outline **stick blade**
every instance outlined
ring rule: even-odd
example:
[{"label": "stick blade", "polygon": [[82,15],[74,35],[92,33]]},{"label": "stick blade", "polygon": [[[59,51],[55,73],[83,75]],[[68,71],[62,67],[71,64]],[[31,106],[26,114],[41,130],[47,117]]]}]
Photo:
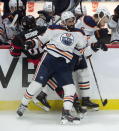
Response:
[{"label": "stick blade", "polygon": [[108,100],[106,98],[103,102],[103,106],[106,106],[108,102]]}]

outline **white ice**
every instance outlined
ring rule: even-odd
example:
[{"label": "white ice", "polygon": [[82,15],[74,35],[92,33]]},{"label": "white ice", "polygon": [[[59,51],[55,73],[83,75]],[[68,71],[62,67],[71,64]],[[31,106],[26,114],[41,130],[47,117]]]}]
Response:
[{"label": "white ice", "polygon": [[30,111],[26,111],[23,117],[21,118],[20,118],[17,116],[15,111],[1,111],[0,114],[0,131],[114,131],[119,130],[119,109],[117,112],[117,110],[115,111],[104,111],[88,112],[86,116],[82,119],[80,124],[78,125],[60,125],[60,121],[61,113],[59,112],[43,112],[39,111],[35,112]]}]

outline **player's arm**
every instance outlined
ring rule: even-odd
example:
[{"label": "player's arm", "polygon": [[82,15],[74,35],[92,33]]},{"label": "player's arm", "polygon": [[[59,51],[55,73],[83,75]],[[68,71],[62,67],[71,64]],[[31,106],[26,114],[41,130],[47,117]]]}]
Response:
[{"label": "player's arm", "polygon": [[27,40],[25,43],[26,49],[38,48],[42,48],[44,45],[46,43],[51,40],[52,37],[54,33],[49,27],[44,34],[42,36],[40,35],[30,40]]},{"label": "player's arm", "polygon": [[108,27],[111,29],[116,28],[119,20],[119,4],[114,10],[114,15],[112,15],[110,20],[108,24]]},{"label": "player's arm", "polygon": [[74,50],[74,54],[79,55],[77,56],[81,56],[83,53],[85,47],[86,49],[86,45],[87,43],[85,34],[79,32],[79,38]]},{"label": "player's arm", "polygon": [[111,29],[115,29],[116,28],[118,23],[115,19],[114,16],[112,16],[109,21],[108,23],[108,27]]},{"label": "player's arm", "polygon": [[19,38],[20,37],[15,36],[11,42],[10,45],[10,50],[9,48],[10,54],[14,57],[20,57],[23,47]]}]

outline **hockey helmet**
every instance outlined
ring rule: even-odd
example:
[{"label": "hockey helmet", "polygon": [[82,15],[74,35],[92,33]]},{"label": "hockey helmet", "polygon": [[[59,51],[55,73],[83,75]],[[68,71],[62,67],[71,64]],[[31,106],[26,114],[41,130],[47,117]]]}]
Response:
[{"label": "hockey helmet", "polygon": [[9,3],[9,7],[11,12],[13,12],[18,8],[16,7],[20,8],[23,8],[24,6],[23,7],[23,2],[20,0],[10,0]]},{"label": "hockey helmet", "polygon": [[45,2],[44,7],[43,5],[43,10],[46,12],[55,12],[55,7],[52,2]]},{"label": "hockey helmet", "polygon": [[95,15],[97,15],[98,20],[97,25],[99,25],[101,21],[105,19],[106,20],[106,24],[107,23],[110,17],[110,13],[106,7],[100,7],[98,8],[97,9]]},{"label": "hockey helmet", "polygon": [[65,21],[71,18],[75,18],[74,14],[70,11],[66,11],[62,13],[61,16],[61,21]]},{"label": "hockey helmet", "polygon": [[25,16],[23,17],[21,23],[22,21],[22,25],[24,29],[31,29],[35,27],[36,26],[36,22],[35,18],[31,15],[27,15],[29,16]]},{"label": "hockey helmet", "polygon": [[95,14],[98,14],[99,19],[100,18],[104,17],[108,17],[109,18],[110,17],[110,13],[108,9],[105,7],[101,7],[97,8],[97,9]]}]

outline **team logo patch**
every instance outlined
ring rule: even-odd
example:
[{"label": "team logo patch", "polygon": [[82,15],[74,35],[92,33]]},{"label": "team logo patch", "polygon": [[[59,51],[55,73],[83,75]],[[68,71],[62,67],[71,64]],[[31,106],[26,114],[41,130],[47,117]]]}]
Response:
[{"label": "team logo patch", "polygon": [[61,42],[65,45],[70,46],[73,44],[74,40],[74,38],[72,34],[70,33],[66,33],[60,36],[62,37],[60,38]]}]

